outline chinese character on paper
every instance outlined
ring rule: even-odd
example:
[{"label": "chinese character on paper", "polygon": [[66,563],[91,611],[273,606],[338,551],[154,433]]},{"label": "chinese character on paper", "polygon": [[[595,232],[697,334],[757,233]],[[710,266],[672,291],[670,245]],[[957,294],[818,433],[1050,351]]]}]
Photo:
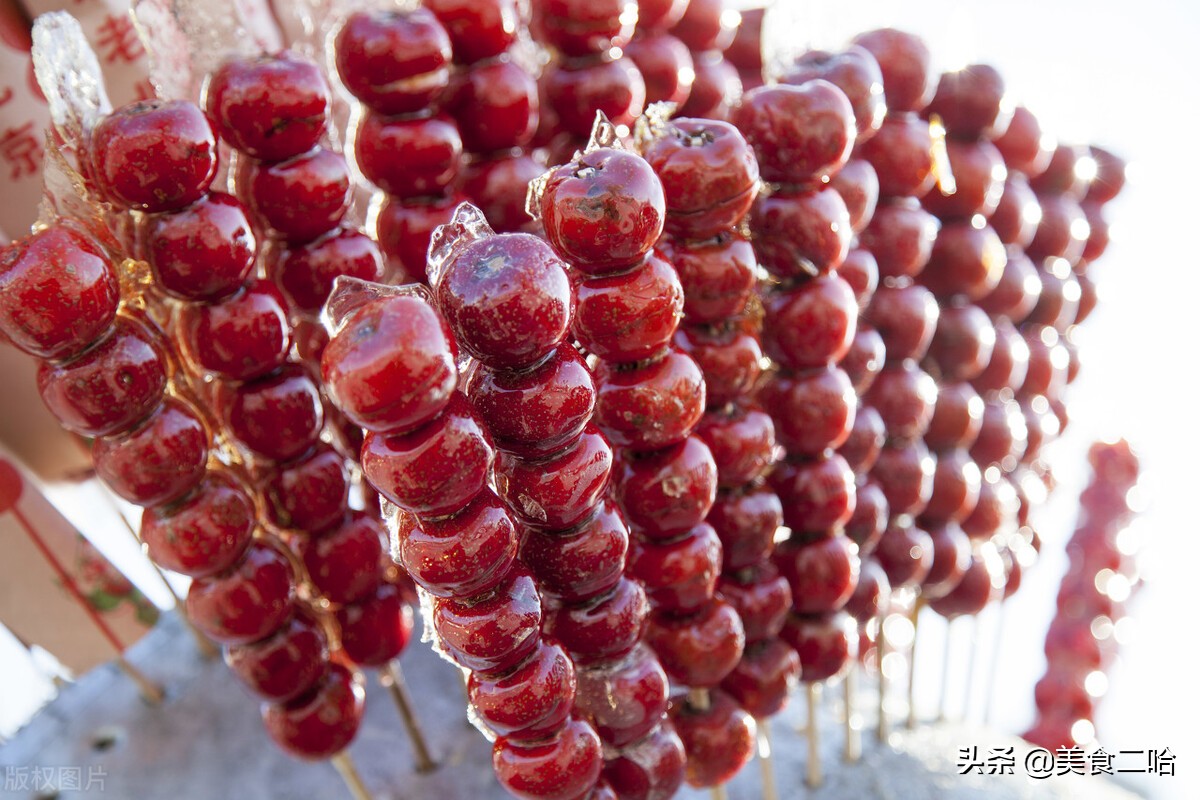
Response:
[{"label": "chinese character on paper", "polygon": [[132,63],[141,57],[145,51],[133,25],[131,17],[127,14],[109,14],[98,28],[96,44],[105,63],[120,61]]},{"label": "chinese character on paper", "polygon": [[9,179],[15,180],[25,176],[36,175],[39,171],[42,158],[42,146],[35,134],[33,120],[18,128],[6,128],[0,135],[0,158],[9,168]]}]

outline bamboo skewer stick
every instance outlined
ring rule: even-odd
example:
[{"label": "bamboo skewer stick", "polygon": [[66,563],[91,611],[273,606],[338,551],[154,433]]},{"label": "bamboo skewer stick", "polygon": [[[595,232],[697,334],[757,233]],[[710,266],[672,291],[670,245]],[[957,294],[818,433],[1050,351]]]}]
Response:
[{"label": "bamboo skewer stick", "polygon": [[769,720],[765,718],[758,721],[758,753],[760,761],[763,790],[763,800],[778,800],[778,795],[772,758],[772,751],[770,735]]},{"label": "bamboo skewer stick", "polygon": [[379,677],[381,685],[388,689],[399,712],[413,745],[417,772],[422,773],[433,771],[438,766],[431,755],[426,738],[414,710],[411,698],[398,660],[393,659],[385,670],[380,670]]},{"label": "bamboo skewer stick", "polygon": [[856,660],[851,666],[844,679],[843,686],[845,713],[845,738],[843,758],[847,763],[854,763],[860,760],[862,752],[861,729],[861,723],[856,710],[856,695],[858,675],[858,664]]},{"label": "bamboo skewer stick", "polygon": [[341,776],[346,786],[354,800],[373,800],[372,795],[366,787],[356,766],[347,752],[344,751],[332,757],[331,762]]},{"label": "bamboo skewer stick", "polygon": [[823,782],[823,775],[820,757],[820,746],[817,713],[821,688],[820,684],[814,682],[807,685],[808,710],[807,727],[808,756],[806,768],[806,785],[811,789],[818,788]]},{"label": "bamboo skewer stick", "polygon": [[152,705],[160,705],[165,698],[165,692],[163,688],[152,680],[126,659],[124,655],[118,655],[115,660],[117,665],[137,686],[144,700]]},{"label": "bamboo skewer stick", "polygon": [[[170,582],[164,571],[152,560],[147,559],[154,571],[173,599],[180,618],[193,637],[200,653],[206,660],[215,658],[221,653],[215,644],[196,628],[187,615],[185,602]],[[97,481],[102,495],[125,529],[137,544],[140,551],[142,545],[141,538],[117,503],[110,489],[101,482]]]},{"label": "bamboo skewer stick", "polygon": [[964,689],[963,703],[959,719],[965,719],[969,716],[970,708],[974,692],[974,676],[976,669],[976,664],[980,648],[978,617],[971,617],[970,651]]},{"label": "bamboo skewer stick", "polygon": [[947,691],[948,679],[950,674],[952,643],[953,621],[947,621],[943,657],[937,719],[939,723],[947,720]]},{"label": "bamboo skewer stick", "polygon": [[909,653],[908,696],[908,712],[906,726],[910,730],[916,728],[917,718],[915,702],[915,693],[916,659],[918,623],[923,603],[919,597],[914,602],[911,614],[912,642]]},{"label": "bamboo skewer stick", "polygon": [[999,607],[993,645],[994,649],[988,672],[988,677],[985,702],[982,723],[988,725],[991,719],[995,689],[998,677],[999,660],[996,656],[1002,649],[1004,637],[1006,603],[1001,602]]},{"label": "bamboo skewer stick", "polygon": [[882,611],[878,619],[879,624],[876,643],[878,682],[879,687],[878,696],[878,715],[876,733],[879,743],[886,743],[889,738],[889,722],[886,705],[888,686],[887,676],[884,670],[884,663],[887,652],[887,639],[885,631],[885,624],[887,611]]}]

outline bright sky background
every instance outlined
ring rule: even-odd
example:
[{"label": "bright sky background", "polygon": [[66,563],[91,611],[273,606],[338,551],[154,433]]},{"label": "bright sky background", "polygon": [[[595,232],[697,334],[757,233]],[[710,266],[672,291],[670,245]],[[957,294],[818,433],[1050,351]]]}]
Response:
[{"label": "bright sky background", "polygon": [[[1048,128],[1065,140],[1104,144],[1133,163],[1127,192],[1111,206],[1114,242],[1096,272],[1103,298],[1082,339],[1084,371],[1070,393],[1071,430],[1051,453],[1062,486],[1041,520],[1045,556],[1006,612],[994,687],[985,678],[993,649],[995,614],[981,621],[974,716],[981,716],[986,688],[993,690],[991,723],[1001,730],[1019,733],[1032,720],[1032,686],[1043,671],[1042,643],[1064,562],[1060,549],[1072,530],[1075,501],[1085,475],[1084,453],[1089,442],[1105,436],[1124,435],[1138,446],[1145,468],[1144,488],[1150,507],[1140,521],[1147,539],[1143,562],[1147,585],[1133,602],[1134,634],[1111,675],[1109,696],[1100,703],[1099,737],[1109,751],[1170,747],[1178,759],[1176,778],[1147,777],[1134,783],[1138,790],[1162,799],[1200,796],[1196,774],[1200,761],[1195,624],[1200,540],[1196,454],[1200,449],[1196,412],[1200,273],[1195,243],[1200,226],[1200,159],[1187,151],[1200,134],[1200,4],[1183,0],[1006,0],[912,0],[903,3],[872,0],[797,2],[799,27],[779,32],[790,41],[833,48],[859,30],[891,24],[925,35],[944,69],[986,59],[1002,70],[1014,95],[1037,112]],[[10,735],[46,687],[10,639],[0,634],[0,734]],[[922,704],[931,712],[937,701],[943,631],[936,624],[923,627]],[[955,670],[966,670],[969,624],[956,629]],[[959,704],[963,688],[951,684],[951,709]],[[148,577],[140,583],[153,594],[159,587]],[[128,551],[127,541],[105,548]]]}]

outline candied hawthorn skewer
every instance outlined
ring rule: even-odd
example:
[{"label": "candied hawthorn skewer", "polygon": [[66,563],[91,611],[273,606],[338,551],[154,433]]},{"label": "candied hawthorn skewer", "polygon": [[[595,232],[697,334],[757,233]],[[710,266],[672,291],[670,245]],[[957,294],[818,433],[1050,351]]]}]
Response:
[{"label": "candied hawthorn skewer", "polygon": [[[777,637],[792,602],[791,588],[771,561],[776,531],[783,522],[780,500],[764,479],[775,460],[775,425],[753,397],[761,374],[761,333],[752,302],[758,269],[751,244],[738,228],[759,192],[759,173],[753,151],[735,127],[723,121],[680,118],[668,121],[649,119],[638,129],[643,154],[663,182],[667,214],[664,234],[657,249],[677,267],[684,295],[683,325],[675,335],[676,344],[693,354],[705,375],[707,407],[696,434],[709,445],[717,468],[717,498],[706,519],[722,544],[721,576],[718,592],[741,616],[747,646],[736,666],[720,684],[756,721],[761,736],[766,736],[766,719],[781,710],[801,671],[796,651]],[[764,760],[765,787],[774,786],[771,765]]]},{"label": "candied hawthorn skewer", "polygon": [[[176,395],[197,396],[185,374],[187,360],[162,339],[160,351],[169,364],[167,386],[150,377],[117,384],[133,406],[129,413],[146,415],[96,440],[92,449],[98,472],[120,495],[145,508],[145,531],[160,525],[162,536],[147,535],[151,551],[158,540],[160,563],[172,562],[195,578],[188,602],[190,613],[216,639],[230,647],[262,640],[301,612],[296,603],[297,569],[294,561],[264,530],[252,495],[234,469],[221,468],[212,434],[220,427],[201,407]],[[73,149],[89,179],[71,183],[98,192],[120,207],[135,206],[151,214],[181,214],[202,201],[216,173],[216,137],[204,115],[189,103],[154,101],[128,107],[123,115],[107,117],[107,132],[95,125],[108,106],[102,91],[87,99],[71,94],[77,75],[68,80],[53,70],[96,70],[77,24],[65,15],[48,15],[39,21],[36,44],[47,53],[70,53],[72,58],[44,60],[51,72],[38,77],[59,106],[58,132]],[[52,314],[68,314],[77,319],[61,329],[70,333],[55,352],[40,352],[63,365],[73,346],[86,343],[113,323],[120,291],[112,251],[83,236],[66,234],[70,223],[58,221],[15,250],[8,274],[19,285],[42,269],[81,259],[65,286],[92,286],[77,297],[54,288],[62,278],[36,279],[25,288],[55,294],[27,308],[14,320],[20,330],[41,317],[31,330],[36,334]],[[323,631],[317,629],[307,653],[309,669],[285,674],[267,690],[254,673],[242,673],[249,686],[276,699],[267,703],[265,722],[275,741],[291,753],[314,759],[338,755],[352,739],[361,720],[363,692],[356,674],[331,665]],[[122,312],[140,311],[154,296],[130,281]],[[221,265],[232,268],[233,292],[249,270],[236,249]],[[92,197],[56,197],[57,206],[80,213]],[[87,406],[87,399],[63,393],[57,402]],[[96,236],[115,246],[107,231],[95,230]],[[214,268],[219,283],[231,277]],[[62,164],[63,178],[71,178],[69,167]],[[20,298],[19,292],[6,292],[6,299]],[[137,263],[127,261],[121,266],[136,269]],[[221,456],[231,456],[221,441]]]},{"label": "candied hawthorn skewer", "polygon": [[[858,311],[854,288],[836,272],[848,256],[853,230],[848,206],[830,182],[848,161],[857,133],[854,109],[843,90],[820,78],[793,85],[774,85],[749,91],[732,117],[755,150],[762,176],[770,185],[755,203],[749,221],[756,255],[776,285],[764,288],[764,349],[778,367],[759,391],[759,400],[775,422],[776,436],[787,457],[771,474],[771,484],[782,501],[783,519],[792,533],[775,551],[772,561],[790,585],[793,605],[782,629],[782,638],[798,652],[801,666],[800,680],[809,686],[810,715],[815,719],[818,683],[844,675],[854,659],[858,635],[843,609],[856,587],[859,571],[858,548],[844,533],[856,505],[854,472],[838,450],[852,434],[858,399],[849,375],[839,365],[854,343]],[[815,725],[810,729],[807,782],[813,787],[822,781]]]},{"label": "candied hawthorn skewer", "polygon": [[[847,207],[852,238],[849,251],[835,272],[853,289],[859,315],[850,346],[840,363],[859,398],[848,438],[837,450],[855,474],[855,507],[845,527],[847,535],[858,545],[861,563],[859,584],[846,607],[859,622],[859,660],[865,660],[873,634],[872,624],[882,628],[882,615],[889,603],[890,587],[873,554],[889,520],[888,505],[879,481],[869,475],[885,443],[886,432],[880,412],[864,398],[885,363],[884,339],[864,316],[885,272],[889,281],[926,253],[936,231],[927,215],[911,213],[910,207],[880,201],[880,180],[872,163],[863,157],[862,146],[881,129],[887,109],[884,101],[882,72],[874,56],[862,46],[851,45],[839,52],[811,51],[802,54],[783,70],[781,83],[802,86],[806,81],[824,80],[841,89],[849,101],[855,121],[855,144],[849,159],[830,180]],[[857,731],[852,728],[848,714],[846,748],[851,755],[857,751]],[[895,242],[895,250],[870,246],[874,234]],[[853,694],[852,675],[847,675],[844,691]]]},{"label": "candied hawthorn skewer", "polygon": [[459,0],[433,0],[424,4],[437,16],[450,38],[454,60],[463,71],[452,78],[445,104],[458,125],[465,157],[461,175],[462,191],[470,202],[481,210],[493,228],[504,233],[529,229],[531,221],[525,211],[527,185],[545,171],[539,156],[530,148],[540,120],[540,101],[537,82],[527,70],[517,44],[519,8],[515,0],[489,0],[479,3],[463,3]]},{"label": "candied hawthorn skewer", "polygon": [[572,153],[586,144],[598,112],[618,126],[629,126],[642,112],[647,102],[647,84],[635,60],[625,56],[625,50],[630,44],[639,15],[638,3],[633,0],[531,0],[530,34],[551,54],[551,61],[543,70],[538,82],[541,106],[536,144],[547,149],[549,163],[557,164],[570,159]]},{"label": "candied hawthorn skewer", "polygon": [[[450,34],[437,15],[437,2],[423,7],[355,11],[347,17],[333,44],[335,66],[343,87],[364,106],[355,131],[347,133],[353,141],[353,157],[359,174],[385,194],[375,219],[375,237],[386,258],[388,282],[426,282],[426,255],[433,229],[448,221],[459,200],[456,187],[463,164],[463,139],[456,121],[443,111],[451,93],[453,48]],[[475,39],[484,51],[497,45],[487,41],[497,34],[504,37],[505,10],[499,9],[498,30],[491,25]]]},{"label": "candied hawthorn skewer", "polygon": [[547,609],[546,632],[560,639],[576,665],[575,707],[592,722],[605,745],[615,748],[639,746],[654,766],[638,776],[631,763],[624,771],[606,768],[607,780],[622,792],[633,782],[642,781],[664,795],[673,794],[682,780],[683,749],[671,729],[659,731],[667,704],[667,678],[657,660],[640,642],[645,612],[645,596],[624,573],[630,534],[619,510],[607,497],[613,465],[612,447],[592,421],[597,389],[585,361],[567,338],[575,297],[565,265],[545,241],[527,234],[494,234],[478,210],[464,205],[435,235],[430,267],[437,301],[465,351],[475,358],[465,389],[497,444],[496,487],[521,531],[520,556],[536,578]]},{"label": "candied hawthorn skewer", "polygon": [[[1001,363],[1007,353],[989,316],[977,303],[997,289],[1008,267],[1000,233],[986,223],[1000,207],[1008,175],[1000,152],[990,141],[1005,131],[1010,121],[1002,77],[988,65],[973,65],[942,75],[926,116],[945,125],[947,163],[954,176],[954,193],[932,190],[922,200],[923,206],[938,217],[942,227],[928,266],[919,278],[931,288],[941,303],[941,311],[925,364],[939,382],[934,416],[924,438],[935,458],[932,492],[919,522],[931,533],[933,560],[921,588],[924,600],[951,620],[963,614],[975,615],[997,597],[998,544],[1007,548],[1016,529],[1011,487],[986,456],[997,412],[1016,407],[996,408],[1003,398],[981,399],[971,384],[991,368],[994,356]],[[943,690],[938,717],[945,718],[945,694]]]},{"label": "candied hawthorn skewer", "polygon": [[[66,220],[54,220],[28,237],[6,244],[0,252],[0,339],[39,361],[38,382],[45,406],[66,430],[101,442],[105,436],[118,440],[169,415],[180,435],[153,453],[162,472],[156,489],[152,470],[130,477],[129,484],[139,484],[148,502],[172,499],[172,495],[186,493],[206,469],[209,443],[208,432],[190,406],[180,404],[162,410],[170,367],[159,332],[120,312],[120,288],[114,261],[104,245],[81,226]],[[162,702],[163,691],[117,653],[117,661],[150,703]],[[231,560],[236,560],[245,543],[231,543]],[[185,458],[186,463],[172,464],[172,451]],[[98,452],[93,448],[92,459],[100,475]],[[127,381],[113,379],[116,374],[126,375]],[[110,475],[115,479],[115,464]]]},{"label": "candied hawthorn skewer", "polygon": [[[343,156],[319,144],[329,122],[330,91],[316,64],[286,52],[249,59],[226,60],[208,81],[207,106],[225,138],[248,160],[239,171],[237,186],[269,240],[264,267],[287,302],[298,356],[306,361],[318,359],[327,339],[315,315],[325,302],[335,280],[343,274],[371,281],[382,276],[382,258],[374,241],[341,221],[350,204],[350,177]],[[316,591],[335,606],[344,652],[358,664],[381,668],[380,680],[391,692],[414,745],[418,772],[435,766],[412,710],[397,659],[411,637],[412,610],[394,576],[381,569],[384,532],[368,496],[367,512],[349,512],[343,483],[319,484],[333,465],[313,464],[337,459],[317,442],[322,428],[332,429],[341,447],[356,456],[361,433],[329,405],[315,373],[302,364],[288,364],[268,376],[217,390],[217,401],[235,438],[251,451],[284,526],[299,531],[292,542]],[[312,495],[308,508],[296,507],[296,498]],[[275,121],[268,131],[261,127],[263,117]],[[271,85],[273,91],[264,97],[261,86]]]},{"label": "candied hawthorn skewer", "polygon": [[[666,210],[662,184],[644,158],[613,146],[615,131],[602,119],[593,135],[593,144],[569,163],[551,170],[531,193],[531,210],[537,210],[550,243],[576,274],[576,316],[571,330],[580,347],[597,359],[596,423],[618,450],[614,491],[631,529],[627,574],[644,583],[653,608],[645,634],[674,686],[690,688],[692,704],[680,698],[672,702],[672,721],[688,752],[687,781],[694,785],[716,785],[730,778],[750,755],[752,732],[749,717],[730,703],[710,701],[706,690],[716,686],[738,662],[745,641],[741,621],[734,609],[715,595],[721,560],[720,540],[704,520],[715,499],[717,471],[711,450],[693,432],[704,410],[704,377],[694,358],[672,343],[685,300],[677,272],[661,253],[651,252],[663,229]],[[705,725],[726,726],[734,747],[702,756],[692,748],[711,743],[691,735]],[[624,752],[608,769],[617,792],[628,785],[642,756]],[[612,211],[599,218],[589,210],[594,203]],[[644,781],[654,788],[658,776],[646,775]]]},{"label": "candied hawthorn skewer", "polygon": [[417,287],[392,289],[341,278],[325,310],[333,334],[322,360],[322,372],[333,400],[351,420],[367,429],[361,460],[366,477],[392,506],[388,511],[395,557],[428,596],[432,626],[441,651],[470,673],[468,694],[481,722],[496,736],[492,763],[500,783],[517,797],[570,799],[586,796],[597,784],[603,763],[600,740],[592,726],[573,712],[576,668],[563,645],[543,634],[542,602],[532,573],[518,556],[519,525],[500,497],[487,486],[496,455],[486,424],[459,387],[458,346],[448,324]]},{"label": "candied hawthorn skewer", "polygon": [[[147,248],[154,276],[173,286],[180,313],[173,322],[183,358],[179,365],[194,396],[201,397],[200,369],[220,376],[210,400],[223,404],[211,420],[226,441],[237,441],[259,460],[287,462],[312,449],[323,421],[316,384],[301,370],[284,366],[291,335],[281,299],[264,286],[247,280],[255,256],[255,241],[241,206],[231,197],[206,192],[216,165],[216,138],[203,114],[191,103],[178,101],[131,105],[102,120],[92,133],[88,154],[99,189],[112,202],[149,212]],[[312,642],[327,635],[312,621],[296,615],[285,632],[296,584],[306,578],[297,558],[288,556],[277,537],[261,529],[245,558],[215,576],[196,576],[187,603],[210,635],[230,647],[228,658],[238,675],[268,701],[263,714],[269,731],[288,751],[307,757],[327,757],[344,749],[361,719],[362,692],[353,673],[316,669],[329,658],[326,644],[303,651],[313,663],[292,665],[292,685],[280,684],[261,671],[282,640],[305,635]],[[171,547],[212,531],[214,511],[238,512],[218,523],[235,533],[243,525],[258,526],[257,513],[234,481],[217,481],[182,508],[167,514],[148,509],[144,523],[151,554]],[[141,153],[141,186],[113,186],[110,178],[129,174],[128,158]],[[324,709],[324,720],[339,719],[343,732],[297,721],[317,709]],[[202,174],[207,176],[198,192],[173,191],[171,181]],[[379,570],[380,527],[357,527],[378,548],[367,574]],[[186,278],[202,276],[207,262],[217,265],[207,285],[190,285]],[[102,452],[127,459],[137,454],[134,442]],[[273,430],[261,421],[262,413],[282,415],[283,423]],[[212,142],[212,147],[178,147],[179,141]],[[189,205],[152,200],[177,196],[189,198]],[[171,307],[164,297],[157,308],[161,314]],[[147,165],[147,153],[158,157]]]},{"label": "candied hawthorn skewer", "polygon": [[[885,567],[887,582],[898,588],[916,585],[923,576],[928,558],[925,534],[910,521],[928,499],[933,463],[920,439],[932,413],[936,383],[914,363],[925,355],[939,310],[928,290],[912,284],[931,257],[938,231],[937,220],[916,203],[934,184],[931,126],[918,116],[933,96],[928,48],[915,36],[889,28],[861,34],[847,50],[839,53],[805,53],[783,72],[787,83],[828,81],[839,87],[851,101],[857,131],[855,157],[831,182],[844,197],[862,251],[847,259],[840,270],[855,289],[864,313],[846,364],[863,399],[845,453],[869,479],[860,482],[860,496],[847,531]],[[874,574],[853,605],[860,616],[867,615],[883,590]],[[885,714],[880,715],[880,731],[886,728]]]},{"label": "candied hawthorn skewer", "polygon": [[1094,709],[1107,684],[1103,674],[1115,655],[1117,643],[1112,631],[1124,612],[1124,604],[1138,580],[1134,554],[1125,542],[1129,524],[1138,511],[1135,501],[1140,461],[1126,441],[1094,443],[1087,456],[1093,471],[1091,479],[1080,497],[1080,514],[1076,530],[1066,546],[1070,563],[1059,587],[1057,612],[1046,636],[1047,671],[1034,687],[1037,716],[1031,728],[1022,735],[1028,741],[1046,748],[1085,746],[1094,739]]},{"label": "candied hawthorn skewer", "polygon": [[[295,604],[296,576],[290,559],[276,546],[256,533],[258,522],[253,497],[232,474],[217,467],[209,471],[211,441],[207,421],[190,404],[169,394],[174,377],[167,344],[146,324],[117,314],[119,289],[112,257],[93,239],[69,223],[60,221],[9,248],[4,260],[5,301],[31,300],[35,291],[43,302],[25,309],[4,308],[4,333],[27,353],[54,356],[49,366],[64,377],[89,364],[72,357],[111,327],[110,338],[123,343],[112,366],[133,379],[120,383],[93,382],[94,393],[57,393],[51,410],[74,426],[100,408],[122,408],[126,420],[106,423],[92,451],[99,475],[122,497],[146,508],[143,529],[148,549],[157,562],[195,578],[188,604],[191,615],[211,637],[231,648],[268,638],[281,626],[304,627]],[[309,625],[308,666],[261,684],[250,678],[248,685],[279,700],[273,719],[284,722],[301,699],[309,707],[323,706],[330,691],[343,691],[342,714],[319,732],[310,727],[304,742],[291,741],[288,730],[268,720],[268,730],[292,753],[302,746],[309,757],[325,757],[341,751],[353,735],[361,714],[361,689],[348,673],[331,673],[325,634],[318,626]],[[62,264],[72,265],[71,280],[47,279],[46,269],[58,271]],[[69,326],[46,326],[54,313],[71,314],[77,320]],[[121,397],[102,397],[106,389],[121,391]],[[53,298],[44,293],[55,286]]]},{"label": "candied hawthorn skewer", "polygon": [[733,46],[741,21],[741,14],[724,0],[689,0],[680,17],[667,32],[680,41],[690,50],[694,77],[687,99],[679,108],[679,114],[686,117],[727,121],[743,90],[738,67],[724,55]]}]

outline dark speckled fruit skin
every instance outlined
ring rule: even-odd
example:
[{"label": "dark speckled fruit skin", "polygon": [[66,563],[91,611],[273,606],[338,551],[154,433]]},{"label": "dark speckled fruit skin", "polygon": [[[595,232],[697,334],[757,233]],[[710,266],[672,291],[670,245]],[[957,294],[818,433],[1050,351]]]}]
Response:
[{"label": "dark speckled fruit skin", "polygon": [[708,524],[702,524],[673,541],[649,543],[635,537],[631,543],[626,570],[628,575],[642,582],[649,598],[655,608],[685,614],[699,610],[712,599],[720,572],[721,562],[721,543],[714,530]]},{"label": "dark speckled fruit skin", "polygon": [[460,346],[487,366],[502,368],[524,368],[535,364],[550,353],[565,337],[571,314],[571,287],[563,263],[541,239],[528,234],[502,234],[477,239],[453,248],[436,282],[435,295],[439,308],[456,334]]},{"label": "dark speckled fruit skin", "polygon": [[572,662],[562,646],[550,640],[543,640],[530,658],[511,673],[492,678],[473,673],[468,680],[468,695],[472,705],[486,725],[498,735],[514,740],[533,740],[552,734],[570,715],[576,693],[576,673]]},{"label": "dark speckled fruit skin", "polygon": [[210,80],[207,92],[207,109],[222,138],[237,149],[253,157],[269,161],[283,160],[306,152],[316,145],[325,131],[331,98],[329,88],[317,64],[290,52],[284,52],[258,58],[232,60],[219,67]]},{"label": "dark speckled fruit skin", "polygon": [[545,634],[558,640],[568,649],[578,666],[585,666],[622,658],[632,651],[640,640],[648,607],[645,593],[640,584],[623,577],[611,592],[583,604],[557,607],[548,610],[544,628]]},{"label": "dark speckled fruit skin", "polygon": [[265,375],[281,365],[286,359],[291,342],[286,301],[277,289],[267,281],[254,280],[240,291],[213,304],[186,304],[178,316],[178,330],[186,353],[199,368],[229,380],[248,380]]},{"label": "dark speckled fruit skin", "polygon": [[667,611],[657,611],[649,618],[645,640],[656,650],[665,671],[672,680],[688,687],[710,687],[718,685],[738,663],[745,645],[744,631],[741,621],[733,607],[717,597],[694,614],[680,616]]},{"label": "dark speckled fruit skin", "polygon": [[809,281],[793,290],[777,293],[766,300],[767,317],[764,323],[764,348],[769,356],[787,369],[802,370],[837,362],[846,354],[855,332],[858,310],[852,288],[837,275],[829,275]]},{"label": "dark speckled fruit skin", "polygon": [[616,587],[623,573],[629,544],[629,535],[624,520],[615,505],[605,499],[577,528],[566,531],[547,531],[532,527],[523,527],[520,548],[521,559],[533,572],[544,596],[566,603],[580,603],[607,593]]},{"label": "dark speckled fruit skin", "polygon": [[671,349],[660,359],[633,369],[619,369],[603,361],[596,371],[597,385],[597,401],[594,419],[614,446],[641,452],[652,452],[682,442],[699,422],[705,407],[705,387],[704,376],[695,360],[679,349]]},{"label": "dark speckled fruit skin", "polygon": [[206,471],[209,452],[209,433],[194,411],[177,400],[168,400],[137,428],[121,436],[95,440],[92,453],[97,473],[120,497],[143,507],[161,506],[181,498],[202,482]]},{"label": "dark speckled fruit skin", "polygon": [[488,596],[467,599],[437,598],[433,604],[433,621],[442,645],[455,662],[471,670],[493,675],[504,673],[522,663],[538,646],[542,615],[537,589],[532,577],[525,569],[513,568],[503,582]]},{"label": "dark speckled fruit skin", "polygon": [[215,472],[209,474],[197,490],[182,502],[165,508],[148,509],[143,512],[140,534],[151,558],[162,567],[196,578],[207,577],[230,567],[236,562],[250,542],[257,520],[254,502],[248,493],[229,478]]},{"label": "dark speckled fruit skin", "polygon": [[228,572],[192,582],[187,599],[188,616],[201,630],[218,642],[230,645],[246,644],[261,639],[281,626],[292,612],[295,581],[290,562],[280,551],[266,544],[255,544],[250,547],[243,559]]},{"label": "dark speckled fruit skin", "polygon": [[838,268],[848,254],[853,234],[849,212],[839,193],[829,187],[796,194],[783,192],[771,195],[760,195],[752,208],[750,220],[756,255],[762,267],[777,277],[803,279],[826,274]]},{"label": "dark speckled fruit skin", "polygon": [[109,336],[82,356],[64,364],[42,362],[37,373],[38,388],[44,403],[64,427],[79,435],[93,437],[109,435],[132,427],[150,413],[161,401],[166,384],[166,359],[159,336],[140,324],[119,318]]},{"label": "dark speckled fruit skin", "polygon": [[[547,238],[558,254],[576,268],[590,275],[605,274],[636,265],[650,252],[663,230],[666,208],[662,185],[646,162],[640,156],[607,148],[602,148],[583,155],[580,160],[552,169],[539,202],[540,215]],[[597,209],[605,209],[604,214],[596,214]]]},{"label": "dark speckled fruit skin", "polygon": [[81,232],[65,224],[58,224],[42,230],[5,248],[0,255],[0,330],[15,347],[37,358],[58,360],[78,354],[103,334],[114,321],[119,299],[119,290],[116,273],[109,259],[95,242]]},{"label": "dark speckled fruit skin", "polygon": [[344,750],[354,738],[361,723],[364,709],[365,692],[361,684],[361,677],[339,664],[330,664],[324,675],[312,689],[284,704],[263,704],[263,720],[269,734],[278,745],[291,755],[308,760],[324,760]]},{"label": "dark speckled fruit skin", "polygon": [[424,517],[439,517],[457,512],[481,492],[486,485],[494,458],[494,453],[489,438],[466,399],[456,393],[443,413],[430,423],[408,434],[391,435],[368,432],[364,440],[361,453],[364,474],[378,491],[400,507]]},{"label": "dark speckled fruit skin", "polygon": [[399,562],[418,584],[436,597],[473,597],[491,590],[506,577],[517,553],[518,533],[502,501],[491,490],[485,490],[459,513],[441,520],[418,520],[411,515],[400,515],[397,533]]},{"label": "dark speckled fruit skin", "polygon": [[482,420],[488,428],[499,450],[530,458],[546,457],[559,450],[581,433],[589,420],[595,405],[596,389],[591,373],[579,352],[569,344],[557,348],[545,361],[530,369],[519,371],[480,367],[468,372],[465,391]]},{"label": "dark speckled fruit skin", "polygon": [[683,312],[690,323],[705,324],[720,323],[742,311],[755,287],[755,256],[750,242],[739,234],[727,232],[712,239],[700,242],[684,241],[663,236],[656,248],[675,269],[684,294]]},{"label": "dark speckled fruit skin", "polygon": [[186,208],[167,214],[154,215],[147,220],[145,235],[146,257],[151,266],[156,282],[167,292],[187,300],[214,300],[236,292],[243,284],[254,264],[257,244],[245,209],[235,197],[218,192],[210,192]]},{"label": "dark speckled fruit skin", "polygon": [[203,196],[216,175],[218,155],[216,134],[203,111],[189,101],[153,99],[128,104],[103,118],[90,133],[90,172],[106,198],[124,207],[153,212],[169,211],[185,207]]},{"label": "dark speckled fruit skin", "polygon": [[573,716],[552,738],[528,742],[524,742],[502,737],[493,745],[493,767],[500,782],[510,793],[525,800],[574,800],[585,795],[599,778],[603,765],[600,739],[589,724]]},{"label": "dark speckled fruit skin", "polygon": [[349,487],[344,458],[330,447],[322,445],[299,461],[290,463],[275,470],[265,484],[263,490],[267,500],[267,513],[273,524],[280,527],[308,531],[318,531],[340,520],[345,510]]},{"label": "dark speckled fruit skin", "polygon": [[669,539],[687,531],[704,520],[715,499],[717,484],[716,466],[709,448],[696,437],[688,437],[684,442],[646,456],[621,458],[617,464],[616,496],[632,528],[645,537],[655,539]]},{"label": "dark speckled fruit skin", "polygon": [[323,147],[319,147],[281,163],[250,163],[246,177],[246,190],[250,207],[271,228],[289,241],[299,243],[307,242],[335,228],[347,211],[351,197],[351,180],[345,160],[341,155]]},{"label": "dark speckled fruit skin", "polygon": [[669,233],[683,239],[702,240],[712,238],[734,227],[748,211],[759,190],[759,168],[752,149],[734,126],[721,121],[674,118],[663,133],[646,147],[643,154],[663,183],[668,213],[666,228]]},{"label": "dark speckled fruit skin", "polygon": [[655,356],[670,342],[684,312],[684,289],[672,265],[660,255],[653,253],[643,263],[625,272],[582,280],[576,286],[576,307],[571,329],[572,335],[586,351],[608,361],[619,362],[636,362]]},{"label": "dark speckled fruit skin", "polygon": [[736,703],[732,697],[722,690],[717,689],[709,691],[709,705],[705,710],[683,700],[672,704],[671,718],[688,754],[686,780],[689,785],[698,788],[718,785],[727,782],[753,757],[755,746],[754,724],[752,717]]},{"label": "dark speckled fruit skin", "polygon": [[516,516],[525,524],[552,530],[567,530],[582,522],[603,497],[608,487],[613,461],[612,449],[598,429],[589,425],[575,442],[559,453],[544,459],[527,459],[502,452],[496,460],[495,482],[498,492]]},{"label": "dark speckled fruit skin", "polygon": [[[639,645],[632,653],[616,663],[579,671],[575,706],[579,712],[591,721],[604,742],[615,748],[625,748],[644,738],[657,728],[667,708],[668,679],[654,654],[645,645]],[[620,702],[614,705],[613,698],[620,698]]]}]

